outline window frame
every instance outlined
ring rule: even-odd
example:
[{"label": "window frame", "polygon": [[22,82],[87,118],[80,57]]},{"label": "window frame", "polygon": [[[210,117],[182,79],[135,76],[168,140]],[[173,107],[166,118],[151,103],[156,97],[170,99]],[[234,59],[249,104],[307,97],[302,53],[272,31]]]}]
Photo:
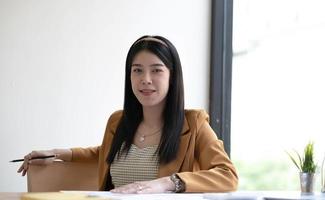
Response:
[{"label": "window frame", "polygon": [[232,40],[233,18],[233,0],[211,0],[211,29],[210,64],[210,77],[209,106],[210,124],[212,128],[216,133],[219,139],[223,140],[225,150],[230,157],[231,150],[231,99],[232,68]]}]

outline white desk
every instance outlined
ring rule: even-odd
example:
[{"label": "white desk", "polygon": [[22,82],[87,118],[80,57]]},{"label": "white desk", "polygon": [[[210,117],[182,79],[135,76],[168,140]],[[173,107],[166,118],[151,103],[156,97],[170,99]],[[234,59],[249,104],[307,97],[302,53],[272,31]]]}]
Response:
[{"label": "white desk", "polygon": [[315,193],[311,195],[303,195],[298,191],[236,191],[238,192],[226,193],[207,193],[203,194],[203,199],[218,200],[239,200],[237,199],[246,200],[325,200],[325,194],[321,193]]},{"label": "white desk", "polygon": [[321,193],[315,193],[312,195],[301,195],[301,193],[297,191],[236,191],[238,192],[226,193],[187,193],[177,194],[173,193],[155,194],[133,194],[129,195],[121,194],[116,194],[108,192],[86,192],[88,195],[93,196],[106,197],[110,197],[114,199],[129,200],[173,200],[177,199],[196,200],[256,200],[281,200],[279,199],[288,200],[325,200],[325,194]]},{"label": "white desk", "polygon": [[[305,196],[300,195],[300,192],[294,191],[237,191],[239,192],[227,193],[210,193],[174,194],[173,193],[169,194],[159,194],[137,195],[119,195],[113,194],[111,199],[130,200],[175,200],[179,199],[192,200],[325,200],[325,194],[317,193],[313,195]],[[0,192],[0,200],[19,200],[24,193],[6,193]],[[99,196],[105,196],[110,197],[105,192],[86,192],[80,193],[88,193],[97,194]]]}]

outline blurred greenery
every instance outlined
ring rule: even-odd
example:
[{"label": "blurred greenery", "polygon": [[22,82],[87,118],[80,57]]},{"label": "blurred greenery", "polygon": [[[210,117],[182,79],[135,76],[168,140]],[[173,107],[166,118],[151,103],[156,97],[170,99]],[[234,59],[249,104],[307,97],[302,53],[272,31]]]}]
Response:
[{"label": "blurred greenery", "polygon": [[240,160],[233,160],[239,175],[239,190],[299,190],[299,177],[296,168],[293,168],[292,164],[281,160],[258,160],[254,161]]}]

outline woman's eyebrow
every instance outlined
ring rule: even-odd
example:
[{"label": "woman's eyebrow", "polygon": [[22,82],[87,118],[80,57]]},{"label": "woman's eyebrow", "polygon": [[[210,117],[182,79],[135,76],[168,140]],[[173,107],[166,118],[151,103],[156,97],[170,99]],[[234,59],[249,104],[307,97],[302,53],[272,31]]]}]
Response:
[{"label": "woman's eyebrow", "polygon": [[140,64],[135,64],[137,63],[133,64],[132,63],[131,67],[142,67],[142,65]]},{"label": "woman's eyebrow", "polygon": [[154,63],[156,64],[152,64],[149,66],[154,67],[162,67],[166,65],[159,63]]},{"label": "woman's eyebrow", "polygon": [[[150,67],[161,67],[166,66],[164,64],[160,63],[153,63],[155,64],[151,64]],[[130,66],[132,67],[144,67],[142,66],[144,65],[135,63]]]}]

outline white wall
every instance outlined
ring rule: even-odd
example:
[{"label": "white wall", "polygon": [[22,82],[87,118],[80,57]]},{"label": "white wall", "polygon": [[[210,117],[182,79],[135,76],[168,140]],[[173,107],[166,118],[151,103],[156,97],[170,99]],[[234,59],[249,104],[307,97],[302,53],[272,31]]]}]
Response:
[{"label": "white wall", "polygon": [[34,0],[0,0],[0,132],[1,136],[0,145],[0,191],[26,191],[26,179],[17,174],[19,163],[8,163],[9,160],[22,157],[32,150],[81,146],[85,147],[100,144],[108,116],[116,109],[121,109],[123,104],[124,74],[124,63],[128,49],[134,40],[145,34],[157,34],[165,36],[173,42],[179,52],[183,66],[185,86],[186,107],[195,108],[208,108],[208,90],[210,1],[204,0],[150,0],[86,1],[58,0],[54,1]]}]

